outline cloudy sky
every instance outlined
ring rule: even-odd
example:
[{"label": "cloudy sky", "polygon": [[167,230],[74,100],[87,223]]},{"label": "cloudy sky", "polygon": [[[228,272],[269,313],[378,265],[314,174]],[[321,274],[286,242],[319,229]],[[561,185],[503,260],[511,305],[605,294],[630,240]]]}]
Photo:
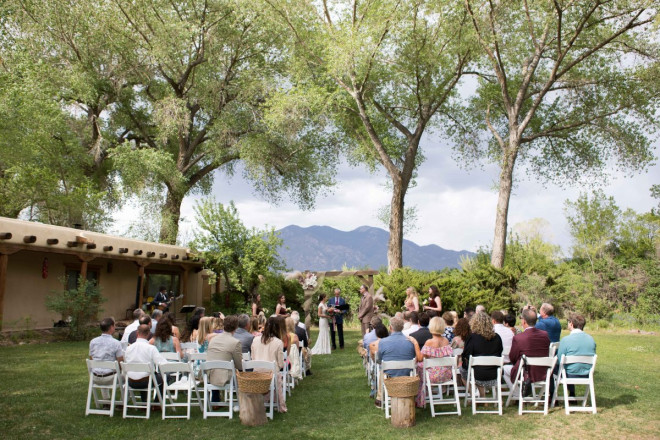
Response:
[{"label": "cloudy sky", "polygon": [[[476,251],[480,246],[490,246],[492,242],[497,194],[495,187],[499,171],[493,166],[468,170],[460,169],[446,148],[428,139],[423,145],[426,160],[419,169],[417,185],[408,192],[405,206],[416,206],[418,217],[414,228],[404,237],[420,245],[435,244],[447,249]],[[288,200],[274,206],[256,196],[249,184],[240,177],[240,172],[230,178],[220,173],[216,174],[213,195],[219,203],[234,201],[245,224],[261,228],[268,224],[278,229],[293,224],[301,226],[323,225],[346,231],[365,225],[388,228],[378,220],[378,209],[389,204],[390,192],[385,185],[387,179],[384,172],[371,175],[364,169],[342,166],[337,174],[338,186],[320,194],[314,210],[304,211]],[[544,186],[519,174],[517,185],[512,195],[509,216],[509,227],[536,218],[544,218],[550,225],[546,239],[561,246],[566,256],[570,254],[571,240],[565,219],[564,204],[566,199],[575,200],[581,191],[590,190],[593,185],[588,182],[579,182],[572,187],[562,188],[555,185]],[[607,195],[613,196],[621,209],[631,208],[643,213],[658,204],[650,196],[649,187],[660,182],[660,166],[654,165],[647,172],[630,177],[613,174],[603,189]],[[188,235],[194,219],[193,209],[194,199],[187,197],[182,208],[182,234],[184,238]],[[121,229],[121,221],[116,226]]]}]

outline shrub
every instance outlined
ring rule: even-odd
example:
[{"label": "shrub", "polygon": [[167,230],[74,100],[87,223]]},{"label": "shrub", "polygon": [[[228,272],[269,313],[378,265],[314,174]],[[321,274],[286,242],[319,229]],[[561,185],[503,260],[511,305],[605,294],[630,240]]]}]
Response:
[{"label": "shrub", "polygon": [[[81,340],[86,338],[87,334],[87,325],[97,319],[98,314],[101,310],[101,303],[107,300],[101,296],[100,288],[92,282],[81,278],[78,283],[77,288],[68,290],[54,291],[52,295],[46,297],[46,305],[47,309],[61,314],[63,319],[69,323],[69,338],[76,340]],[[66,286],[64,279],[62,284]]]}]

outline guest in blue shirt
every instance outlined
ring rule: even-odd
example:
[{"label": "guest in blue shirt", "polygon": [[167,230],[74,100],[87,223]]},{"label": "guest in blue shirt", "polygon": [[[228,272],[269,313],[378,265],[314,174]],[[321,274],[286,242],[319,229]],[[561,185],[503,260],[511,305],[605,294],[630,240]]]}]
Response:
[{"label": "guest in blue shirt", "polygon": [[[389,337],[381,339],[378,346],[378,350],[376,354],[376,362],[380,363],[383,361],[401,361],[415,359],[416,353],[414,345],[402,332],[404,324],[403,320],[395,317],[390,320],[390,328],[391,332]],[[411,369],[384,370],[389,376],[405,376],[410,374]]]},{"label": "guest in blue shirt", "polygon": [[370,322],[371,331],[365,334],[363,338],[363,347],[368,350],[370,344],[378,339],[376,333],[375,329],[376,325],[382,323],[381,319],[377,316],[373,316]]},{"label": "guest in blue shirt", "polygon": [[540,317],[537,322],[535,327],[538,329],[543,330],[547,332],[551,343],[554,342],[559,342],[561,331],[561,325],[558,319],[554,315],[554,309],[552,305],[547,303],[543,303],[539,310]]},{"label": "guest in blue shirt", "polygon": [[[586,321],[582,315],[572,313],[568,320],[568,330],[571,332],[561,340],[557,354],[558,359],[557,364],[559,365],[563,356],[594,356],[596,353],[596,344],[593,337],[583,331]],[[591,368],[591,364],[577,363],[565,365],[567,377],[588,377]],[[575,386],[568,384],[569,396],[575,396]]]}]

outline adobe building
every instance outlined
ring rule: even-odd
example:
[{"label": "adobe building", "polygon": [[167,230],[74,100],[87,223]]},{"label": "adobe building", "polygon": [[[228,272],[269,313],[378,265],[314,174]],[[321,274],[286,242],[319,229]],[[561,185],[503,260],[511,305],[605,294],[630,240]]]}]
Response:
[{"label": "adobe building", "polygon": [[201,262],[184,247],[146,242],[76,229],[0,217],[0,325],[2,330],[25,329],[26,321],[34,329],[51,327],[63,317],[46,309],[45,300],[47,296],[67,288],[75,287],[79,276],[95,281],[101,290],[101,295],[107,299],[101,306],[102,310],[99,317],[112,316],[118,320],[127,319],[134,308],[141,305],[156,294],[161,285],[177,296],[184,295],[170,306],[170,311],[177,313],[183,304],[199,305],[210,296],[210,289]]}]

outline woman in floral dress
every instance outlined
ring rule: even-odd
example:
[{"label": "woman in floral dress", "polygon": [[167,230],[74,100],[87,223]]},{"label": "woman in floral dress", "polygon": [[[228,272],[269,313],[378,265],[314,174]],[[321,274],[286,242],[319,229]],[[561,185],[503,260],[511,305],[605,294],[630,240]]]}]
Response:
[{"label": "woman in floral dress", "polygon": [[[432,336],[421,349],[421,353],[424,358],[439,358],[453,355],[453,351],[448,340],[444,337],[444,333],[446,325],[444,320],[439,317],[435,317],[430,320],[428,328]],[[451,371],[451,367],[433,367],[428,369],[429,379],[431,383],[441,383],[450,380],[452,375]],[[416,406],[421,408],[425,406],[426,394],[426,387],[421,385],[416,398]],[[421,380],[424,376],[423,361],[417,363],[417,373]]]}]

